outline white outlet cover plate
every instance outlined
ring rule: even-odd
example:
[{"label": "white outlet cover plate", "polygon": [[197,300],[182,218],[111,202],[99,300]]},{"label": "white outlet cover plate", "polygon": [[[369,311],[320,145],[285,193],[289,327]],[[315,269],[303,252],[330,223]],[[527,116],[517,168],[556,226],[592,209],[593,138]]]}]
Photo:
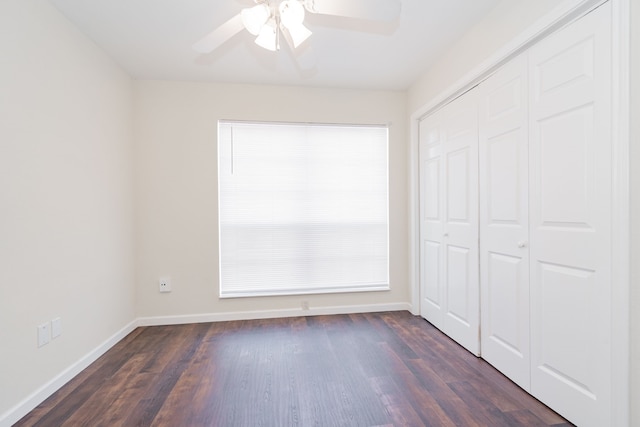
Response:
[{"label": "white outlet cover plate", "polygon": [[171,292],[171,278],[166,276],[164,277],[159,278],[159,291],[162,293],[167,292]]}]

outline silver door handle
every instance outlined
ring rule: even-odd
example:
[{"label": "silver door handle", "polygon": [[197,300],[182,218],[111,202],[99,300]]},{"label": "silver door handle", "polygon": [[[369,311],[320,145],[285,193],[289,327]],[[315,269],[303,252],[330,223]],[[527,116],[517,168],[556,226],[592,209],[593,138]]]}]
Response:
[{"label": "silver door handle", "polygon": [[517,244],[518,248],[523,248],[527,247],[527,242],[525,241],[519,241]]}]

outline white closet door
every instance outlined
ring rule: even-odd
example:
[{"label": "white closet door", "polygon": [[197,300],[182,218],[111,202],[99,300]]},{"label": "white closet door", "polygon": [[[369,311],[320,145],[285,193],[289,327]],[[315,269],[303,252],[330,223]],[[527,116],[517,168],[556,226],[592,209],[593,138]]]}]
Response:
[{"label": "white closet door", "polygon": [[421,120],[419,129],[420,189],[420,279],[421,315],[435,326],[442,329],[442,320],[445,303],[441,290],[444,279],[444,255],[443,251],[444,209],[441,198],[444,193],[443,177],[442,146],[443,133],[440,112]]},{"label": "white closet door", "polygon": [[582,426],[611,426],[610,415],[611,241],[612,152],[611,143],[611,53],[610,4],[605,4],[569,26],[552,35],[532,48],[530,54],[530,111],[531,231],[532,367],[531,390],[534,395],[576,424]]},{"label": "white closet door", "polygon": [[510,62],[481,84],[479,100],[480,218],[481,337],[482,357],[526,390],[530,389],[529,257],[528,180],[528,100],[527,55],[523,54]]},{"label": "white closet door", "polygon": [[478,198],[477,101],[475,88],[446,106],[434,115],[423,120],[420,125],[421,227],[421,313],[429,321],[474,354],[479,354],[479,292],[478,269]]}]

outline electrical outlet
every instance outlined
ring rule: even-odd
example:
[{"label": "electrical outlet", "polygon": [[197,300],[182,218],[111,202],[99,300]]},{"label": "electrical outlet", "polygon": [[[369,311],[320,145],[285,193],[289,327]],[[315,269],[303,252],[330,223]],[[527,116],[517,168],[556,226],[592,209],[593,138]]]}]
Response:
[{"label": "electrical outlet", "polygon": [[42,347],[50,342],[50,323],[48,322],[43,324],[42,324],[37,327],[38,337],[38,347]]},{"label": "electrical outlet", "polygon": [[54,339],[58,337],[62,334],[62,329],[61,318],[59,317],[54,319],[51,322],[51,335],[52,339]]},{"label": "electrical outlet", "polygon": [[307,301],[303,301],[302,300],[301,305],[302,310],[307,311],[309,310],[309,302]]},{"label": "electrical outlet", "polygon": [[159,280],[159,292],[164,293],[171,292],[171,281],[170,277],[161,277]]}]

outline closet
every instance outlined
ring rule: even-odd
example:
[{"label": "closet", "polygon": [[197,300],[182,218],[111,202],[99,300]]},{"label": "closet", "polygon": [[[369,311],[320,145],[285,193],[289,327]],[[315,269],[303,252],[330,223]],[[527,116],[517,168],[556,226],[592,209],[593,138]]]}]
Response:
[{"label": "closet", "polygon": [[420,197],[420,307],[422,316],[470,351],[482,357],[527,391],[579,426],[603,426],[611,423],[611,232],[613,188],[611,102],[611,5],[607,2],[576,21],[556,31],[498,69],[476,87],[419,122]]}]

